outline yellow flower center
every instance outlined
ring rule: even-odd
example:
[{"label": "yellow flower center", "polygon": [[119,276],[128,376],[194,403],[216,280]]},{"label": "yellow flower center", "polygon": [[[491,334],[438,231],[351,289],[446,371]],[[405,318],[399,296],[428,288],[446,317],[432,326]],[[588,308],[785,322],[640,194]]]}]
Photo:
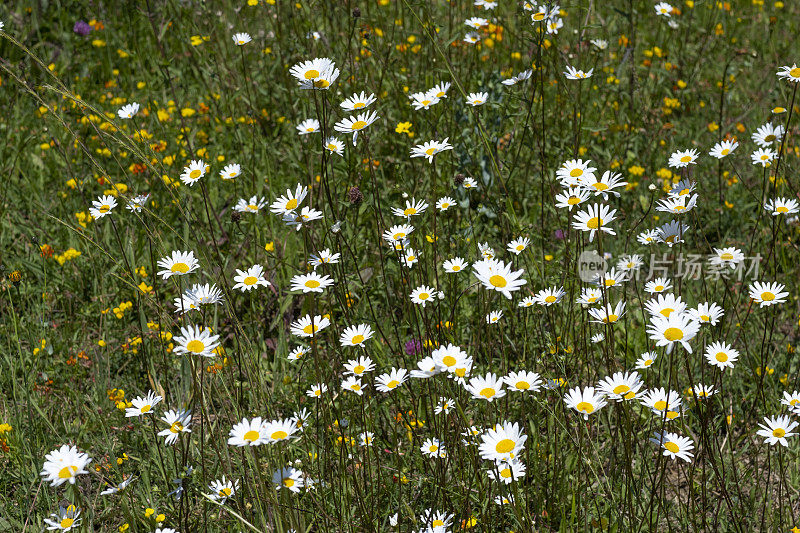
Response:
[{"label": "yellow flower center", "polygon": [[569,173],[571,177],[578,177],[582,175],[583,175],[583,170],[580,168],[574,168]]},{"label": "yellow flower center", "polygon": [[60,479],[67,479],[72,477],[74,473],[78,472],[78,467],[73,465],[64,467],[59,471],[58,475]]},{"label": "yellow flower center", "polygon": [[691,161],[692,160],[691,156],[687,155],[685,155],[680,158],[680,162],[685,163],[687,163]]},{"label": "yellow flower center", "polygon": [[452,356],[448,355],[443,358],[442,362],[448,367],[450,367],[456,364],[456,358]]},{"label": "yellow flower center", "polygon": [[296,481],[291,478],[287,477],[288,478],[284,478],[282,482],[285,487],[290,488],[294,486]]},{"label": "yellow flower center", "polygon": [[351,130],[354,130],[353,131],[362,129],[367,126],[366,122],[362,120],[356,120],[351,126]]},{"label": "yellow flower center", "polygon": [[601,182],[597,182],[593,184],[593,186],[596,190],[603,191],[609,189],[609,186],[606,184]]},{"label": "yellow flower center", "polygon": [[140,410],[141,413],[146,413],[150,411],[152,407],[150,404],[149,404],[142,406]]},{"label": "yellow flower center", "polygon": [[794,67],[796,68],[792,68],[789,72],[789,75],[794,78],[800,78],[800,67]]},{"label": "yellow flower center", "polygon": [[497,443],[495,448],[497,453],[504,454],[511,452],[514,448],[516,444],[512,439],[506,439],[501,440]]},{"label": "yellow flower center", "polygon": [[684,335],[683,331],[680,329],[675,327],[671,327],[666,329],[664,333],[664,337],[669,341],[675,341],[683,339]]},{"label": "yellow flower center", "polygon": [[767,142],[771,142],[775,140],[776,138],[777,137],[773,134],[771,134],[766,136],[765,135],[764,141]]},{"label": "yellow flower center", "polygon": [[576,409],[580,412],[582,412],[588,414],[592,413],[594,411],[594,407],[591,403],[583,401],[581,401],[576,405]]},{"label": "yellow flower center", "polygon": [[526,390],[530,389],[530,385],[528,382],[524,381],[518,381],[516,384],[516,388],[520,390]]},{"label": "yellow flower center", "polygon": [[506,478],[510,478],[512,474],[510,467],[505,467],[504,469],[500,471],[500,473],[501,477]]},{"label": "yellow flower center", "polygon": [[610,314],[606,317],[603,320],[604,323],[612,323],[617,321],[619,317],[618,316],[618,315],[611,313],[613,314]]},{"label": "yellow flower center", "polygon": [[184,428],[183,424],[179,421],[176,421],[172,423],[170,427],[170,431],[173,433],[180,433]]},{"label": "yellow flower center", "polygon": [[571,196],[567,201],[568,206],[569,205],[576,205],[580,203],[582,201],[580,197],[576,196]]},{"label": "yellow flower center", "polygon": [[727,362],[729,358],[727,354],[723,352],[719,352],[715,355],[715,359],[719,362]]},{"label": "yellow flower center", "polygon": [[429,156],[434,155],[436,151],[436,148],[434,147],[428,148],[430,149],[425,150],[425,154]]},{"label": "yellow flower center", "polygon": [[312,69],[307,71],[306,72],[304,76],[306,80],[311,79],[319,77],[320,73],[316,70]]},{"label": "yellow flower center", "polygon": [[659,400],[655,402],[653,407],[657,410],[661,411],[667,408],[667,402],[663,400]]},{"label": "yellow flower center", "polygon": [[617,386],[611,391],[615,394],[620,395],[621,395],[630,391],[630,387],[626,385],[622,384]]},{"label": "yellow flower center", "polygon": [[490,387],[486,387],[479,392],[480,395],[488,399],[489,398],[493,397],[496,393],[495,389]]},{"label": "yellow flower center", "polygon": [[492,275],[489,280],[491,285],[495,287],[502,288],[506,286],[507,284],[505,278],[499,275]]},{"label": "yellow flower center", "polygon": [[612,278],[610,279],[606,279],[605,282],[605,286],[608,287],[615,285],[616,281],[616,280]]},{"label": "yellow flower center", "polygon": [[292,198],[286,203],[285,208],[287,210],[292,210],[298,207],[298,203],[297,199]]},{"label": "yellow flower center", "polygon": [[271,438],[274,440],[281,440],[285,439],[288,435],[285,431],[281,430],[277,430],[279,431],[276,431],[271,434]]},{"label": "yellow flower center", "polygon": [[425,99],[427,100],[422,100],[421,103],[425,106],[429,105],[431,102],[431,100]]},{"label": "yellow flower center", "polygon": [[534,14],[533,13],[532,20],[539,22],[537,21],[542,21],[544,18],[544,13],[542,12],[538,12]]},{"label": "yellow flower center", "polygon": [[710,320],[710,316],[708,315],[701,315],[700,317],[701,321],[705,322],[709,322]]},{"label": "yellow flower center", "polygon": [[788,207],[784,206],[780,206],[776,208],[776,212],[780,213],[784,213],[788,212]]},{"label": "yellow flower center", "polygon": [[201,170],[197,169],[193,169],[189,174],[189,177],[192,179],[197,179],[199,178],[201,174]]},{"label": "yellow flower center", "polygon": [[360,109],[364,107],[365,107],[365,103],[361,102],[358,102],[353,105],[354,110],[355,109]]},{"label": "yellow flower center", "polygon": [[185,274],[190,271],[189,270],[189,266],[185,263],[175,263],[170,269],[171,272],[180,272],[181,274]]},{"label": "yellow flower center", "polygon": [[403,232],[398,232],[393,235],[393,239],[396,240],[398,240],[403,238],[407,235]]},{"label": "yellow flower center", "polygon": [[99,208],[99,212],[104,213],[106,213],[110,211],[110,206],[108,205],[103,205]]},{"label": "yellow flower center", "polygon": [[662,285],[658,285],[654,287],[654,291],[659,292],[663,291],[664,290],[664,286]]},{"label": "yellow flower center", "polygon": [[252,442],[258,440],[259,436],[258,431],[252,430],[252,429],[243,435],[245,436],[241,438],[245,441],[248,442]]},{"label": "yellow flower center", "polygon": [[309,288],[317,288],[321,285],[319,281],[314,279],[310,279],[305,282],[305,286]]},{"label": "yellow flower center", "polygon": [[219,491],[220,496],[227,497],[231,495],[232,493],[232,489],[228,487],[226,487]]},{"label": "yellow flower center", "polygon": [[404,216],[408,216],[413,215],[417,213],[417,211],[415,208],[411,207],[407,208],[403,211]]},{"label": "yellow flower center", "polygon": [[308,335],[312,335],[318,330],[318,326],[317,326],[313,324],[308,324],[310,325],[305,326],[302,331],[306,334]]},{"label": "yellow flower center", "polygon": [[786,432],[783,428],[777,428],[773,430],[772,435],[777,438],[781,438],[785,436]]},{"label": "yellow flower center", "polygon": [[665,449],[666,449],[672,453],[678,453],[680,449],[679,448],[675,443],[670,441],[671,442],[666,442],[664,445]]},{"label": "yellow flower center", "polygon": [[358,344],[362,343],[365,339],[365,337],[363,335],[359,334],[357,335],[355,335],[351,340],[352,344]]},{"label": "yellow flower center", "polygon": [[761,294],[761,297],[762,301],[772,301],[775,299],[775,295],[772,292],[766,291]]},{"label": "yellow flower center", "polygon": [[459,271],[461,267],[458,265],[453,265],[452,268],[453,271]]},{"label": "yellow flower center", "polygon": [[361,374],[365,371],[365,366],[358,364],[353,370],[354,374],[360,375]]},{"label": "yellow flower center", "polygon": [[193,353],[200,353],[205,350],[205,346],[203,342],[199,340],[195,339],[189,342],[186,346],[187,350]]},{"label": "yellow flower center", "polygon": [[599,217],[594,217],[590,219],[589,219],[586,224],[589,229],[598,229],[603,223],[602,219]]},{"label": "yellow flower center", "polygon": [[552,295],[549,295],[543,300],[548,303],[552,303],[556,301],[557,300],[556,296]]},{"label": "yellow flower center", "polygon": [[61,520],[59,524],[62,529],[66,529],[72,526],[74,522],[73,518],[66,517]]},{"label": "yellow flower center", "polygon": [[675,310],[671,308],[666,308],[662,310],[659,313],[666,317],[667,317],[671,316],[669,315]]},{"label": "yellow flower center", "polygon": [[247,276],[243,281],[244,284],[250,286],[254,284],[258,281],[256,276]]},{"label": "yellow flower center", "polygon": [[644,362],[644,366],[647,366],[645,367],[652,365],[653,361],[652,359],[648,359]]},{"label": "yellow flower center", "polygon": [[399,385],[399,381],[396,380],[392,380],[386,384],[386,387],[390,389],[392,389],[398,386]]},{"label": "yellow flower center", "polygon": [[430,294],[425,292],[421,293],[420,293],[418,297],[421,300],[427,300],[430,296]]}]

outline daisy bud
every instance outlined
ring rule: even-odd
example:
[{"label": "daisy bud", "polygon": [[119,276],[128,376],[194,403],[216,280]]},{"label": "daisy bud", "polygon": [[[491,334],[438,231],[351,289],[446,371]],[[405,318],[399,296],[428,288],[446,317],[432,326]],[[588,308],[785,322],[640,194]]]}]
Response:
[{"label": "daisy bud", "polygon": [[238,224],[241,219],[241,213],[237,211],[233,211],[231,214],[231,222],[236,223]]},{"label": "daisy bud", "polygon": [[352,12],[353,18],[357,19],[361,17],[361,12],[360,8],[356,7],[355,7]]},{"label": "daisy bud", "polygon": [[460,185],[464,182],[465,178],[464,174],[459,173],[454,176],[453,182],[454,181],[455,186],[459,186]]}]

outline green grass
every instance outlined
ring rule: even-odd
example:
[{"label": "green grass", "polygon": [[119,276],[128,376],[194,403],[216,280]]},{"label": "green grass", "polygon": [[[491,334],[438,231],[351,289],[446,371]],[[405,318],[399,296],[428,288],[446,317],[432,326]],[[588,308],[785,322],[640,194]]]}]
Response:
[{"label": "green grass", "polygon": [[[656,15],[652,0],[564,1],[559,33],[546,35],[519,2],[504,0],[492,11],[463,2],[405,0],[240,2],[17,2],[0,7],[0,131],[0,249],[0,425],[0,531],[40,531],[61,505],[80,509],[79,531],[354,531],[424,531],[426,509],[448,514],[447,531],[789,531],[800,524],[798,436],[772,447],[756,432],[766,416],[795,415],[781,400],[798,389],[798,220],[793,214],[773,216],[762,207],[767,200],[798,197],[797,88],[774,73],[798,60],[796,41],[800,8],[792,2],[674,0],[671,18]],[[411,378],[390,393],[378,392],[375,378],[397,367],[415,371],[419,360],[452,343],[472,357],[471,377],[525,370],[556,381],[552,388],[507,394],[493,401],[478,400],[444,372],[428,379]],[[725,311],[716,326],[702,325],[696,337],[668,352],[648,336],[645,284],[660,265],[687,308],[714,301]],[[645,261],[637,277],[600,291],[611,303],[625,302],[627,312],[614,324],[598,324],[576,298],[591,285],[579,277],[579,255],[586,250],[610,254],[609,268],[628,253]],[[518,456],[527,473],[508,485],[491,479],[492,464],[461,434],[473,425],[484,430],[506,421],[519,423],[527,441]],[[610,169],[628,183],[606,200],[597,196],[570,211],[556,207],[557,169],[571,159],[590,160],[598,177]],[[651,368],[638,370],[643,386],[636,400],[612,401],[585,418],[563,401],[571,388],[592,386],[616,372],[635,371],[638,357],[649,350],[659,354]],[[309,419],[292,440],[243,448],[227,444],[230,430],[243,419],[285,420],[305,409]],[[509,298],[483,286],[472,272],[485,242],[528,281]],[[406,219],[391,212],[413,198],[428,203],[408,241],[419,261],[407,269],[381,234]],[[46,455],[68,443],[93,459],[75,482],[53,487],[41,474]],[[303,203],[323,215],[295,232],[268,205],[299,184],[311,187]],[[350,115],[339,103],[362,90],[378,99],[366,109],[381,117],[357,138],[334,131],[334,124]],[[341,73],[328,90],[301,90],[289,68],[316,56],[332,59]],[[312,271],[306,262],[323,248],[340,255],[340,262],[315,269],[336,281],[322,293],[291,291],[292,277]],[[212,358],[175,352],[182,326],[210,326],[222,346]],[[575,213],[598,201],[617,211],[609,233],[593,239],[572,227]],[[761,259],[757,270],[714,277],[706,259],[724,246]],[[770,122],[787,130],[769,167],[752,164],[753,132]],[[225,300],[181,315],[172,302],[195,283],[218,287]],[[656,210],[681,178],[696,182],[697,205],[683,215]],[[681,416],[667,421],[639,401],[646,390],[674,390],[682,400]],[[688,225],[683,244],[643,246],[636,236],[675,219]],[[362,396],[342,389],[346,361],[365,355],[375,362]],[[670,460],[650,438],[661,429],[692,439],[691,461]],[[156,263],[176,250],[195,252],[199,269],[163,280]],[[191,409],[191,429],[170,446],[156,433],[170,427],[160,419],[168,409]],[[785,284],[786,302],[762,307],[748,296],[753,281]],[[740,352],[733,368],[721,372],[704,358],[707,345],[724,341]],[[306,315],[326,315],[332,323],[311,342],[291,333],[291,323]],[[248,292],[233,289],[235,273],[259,263],[271,285]],[[408,97],[444,81],[452,83],[446,97],[426,110],[414,110]],[[274,490],[273,473],[291,464],[311,488]],[[151,390],[164,398],[149,415],[127,418],[124,407]],[[552,306],[517,307],[519,301],[543,289],[564,287],[565,296]],[[360,347],[340,346],[344,327],[369,323],[375,335]],[[240,485],[223,506],[207,497],[210,483],[223,477]],[[414,145],[447,138],[452,147],[428,160],[409,156]],[[112,193],[119,203],[106,218],[87,219],[93,200]],[[193,187],[181,182],[182,169],[198,158],[210,167]],[[680,170],[667,165],[671,153],[692,148],[699,152],[697,163]],[[478,45],[464,43],[468,17],[487,17]],[[408,296],[422,284],[445,292],[422,307]],[[707,154],[718,141],[736,138],[739,148],[720,161]],[[234,205],[255,195],[268,201],[258,214],[235,212]],[[439,439],[447,457],[428,458],[420,450],[428,439]],[[462,273],[446,273],[441,263],[456,256],[471,264]],[[298,136],[296,125],[317,118],[325,131]],[[716,394],[699,401],[690,391],[698,382],[715,387]],[[342,157],[321,148],[328,135],[345,143]],[[567,66],[594,71],[586,81],[565,79]],[[141,108],[132,120],[120,119],[116,110],[135,101]],[[241,164],[241,176],[225,181],[218,174],[229,163]],[[137,194],[151,194],[138,214],[124,207]],[[475,91],[489,94],[485,105],[467,106],[464,98]],[[531,68],[531,78],[510,87],[500,81]],[[518,256],[505,247],[520,236],[531,240]],[[703,266],[702,276],[684,276],[687,258]],[[133,476],[134,482],[115,495],[99,493]],[[319,400],[305,394],[315,382],[328,386]],[[239,48],[230,37],[246,31],[254,41]],[[452,400],[452,411],[435,414],[440,397]],[[79,19],[93,24],[85,37],[73,29]],[[299,361],[287,359],[298,345],[308,349]],[[373,433],[373,446],[358,445],[362,432]],[[445,195],[454,202],[445,212],[435,208]],[[473,191],[459,185],[466,175],[478,183]],[[488,325],[485,316],[500,309],[504,316]]]}]

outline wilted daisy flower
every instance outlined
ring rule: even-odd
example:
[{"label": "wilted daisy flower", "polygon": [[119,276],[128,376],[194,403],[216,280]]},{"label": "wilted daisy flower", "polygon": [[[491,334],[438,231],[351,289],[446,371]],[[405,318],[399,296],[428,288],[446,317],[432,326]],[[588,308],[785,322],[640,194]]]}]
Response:
[{"label": "wilted daisy flower", "polygon": [[730,266],[731,269],[735,269],[736,265],[744,259],[744,254],[738,249],[734,247],[728,247],[720,249],[714,248],[715,254],[710,257],[710,263],[714,265],[719,265]]},{"label": "wilted daisy flower", "polygon": [[107,195],[99,196],[97,200],[93,201],[93,206],[89,210],[90,215],[95,219],[99,219],[110,214],[113,209],[117,206],[117,201],[113,196]]},{"label": "wilted daisy flower", "polygon": [[572,389],[565,395],[564,400],[568,408],[573,409],[582,414],[585,420],[588,420],[589,415],[595,412],[607,404],[603,394],[595,391],[594,387],[589,386],[581,390],[578,386]]},{"label": "wilted daisy flower", "polygon": [[755,282],[749,286],[749,295],[751,299],[761,307],[769,306],[785,302],[789,293],[784,291],[785,287],[783,284],[766,282],[767,283]]},{"label": "wilted daisy flower", "polygon": [[766,167],[770,165],[772,161],[776,158],[778,154],[774,150],[768,149],[756,149],[751,155],[751,160],[754,165],[761,165],[762,167]]},{"label": "wilted daisy flower", "polygon": [[80,511],[76,506],[71,504],[66,507],[61,506],[58,513],[52,513],[49,518],[45,518],[44,521],[47,526],[47,530],[67,532],[79,528],[81,521],[79,517]]},{"label": "wilted daisy flower", "polygon": [[667,420],[672,420],[680,416],[681,413],[680,408],[682,401],[679,393],[671,390],[668,392],[662,388],[647,391],[641,398],[641,403],[651,409],[653,413],[661,416],[665,416]]},{"label": "wilted daisy flower", "polygon": [[425,285],[421,285],[413,290],[410,295],[410,298],[413,303],[422,305],[423,309],[429,301],[436,298],[438,291],[431,287]]},{"label": "wilted daisy flower", "polygon": [[491,480],[509,484],[513,481],[520,479],[525,476],[526,470],[525,464],[518,460],[510,460],[496,463],[495,467],[487,470],[487,475]]},{"label": "wilted daisy flower", "polygon": [[798,213],[800,210],[800,203],[795,199],[778,197],[767,201],[764,206],[764,209],[774,216],[783,215],[790,215]]},{"label": "wilted daisy flower", "polygon": [[117,115],[122,119],[131,119],[138,112],[139,108],[139,104],[135,102],[122,106],[117,112]]},{"label": "wilted daisy flower", "polygon": [[598,391],[603,394],[607,395],[609,399],[619,402],[626,400],[634,399],[644,384],[640,379],[637,372],[626,373],[618,372],[601,380],[598,385]]},{"label": "wilted daisy flower", "polygon": [[690,450],[695,449],[691,439],[679,435],[675,433],[667,432],[655,432],[655,437],[650,439],[653,443],[657,444],[663,448],[663,455],[672,459],[679,458],[687,462],[691,462],[693,455]]},{"label": "wilted daisy flower", "polygon": [[174,337],[173,341],[175,345],[173,352],[180,354],[188,354],[199,355],[207,357],[213,357],[215,349],[219,346],[219,335],[212,335],[209,328],[205,328],[201,326],[190,325],[182,327],[180,331],[181,335]]},{"label": "wilted daisy flower", "polygon": [[163,269],[157,273],[165,280],[174,275],[184,275],[193,272],[199,267],[199,263],[195,257],[193,251],[184,252],[180,251],[173,251],[170,256],[160,259],[156,264]]},{"label": "wilted daisy flower", "polygon": [[429,163],[433,163],[433,157],[441,152],[453,149],[453,146],[449,144],[448,139],[450,138],[446,138],[442,141],[431,140],[416,146],[412,147],[410,151],[410,158],[423,157],[428,159]]},{"label": "wilted daisy flower", "polygon": [[593,69],[589,69],[589,70],[585,72],[582,70],[577,69],[569,65],[566,65],[567,71],[563,72],[566,78],[572,80],[579,80],[586,79],[591,77],[593,73]]},{"label": "wilted daisy flower", "polygon": [[366,324],[360,324],[355,326],[351,326],[344,329],[340,336],[340,342],[342,346],[359,346],[364,347],[363,343],[371,338],[374,334],[370,325]]},{"label": "wilted daisy flower", "polygon": [[52,451],[45,456],[45,461],[40,475],[47,481],[51,482],[51,486],[56,487],[61,485],[66,482],[74,485],[76,480],[77,475],[89,473],[85,468],[91,461],[90,457],[85,453],[79,452],[75,446],[63,445],[58,449]]},{"label": "wilted daisy flower", "polygon": [[346,111],[350,112],[359,110],[367,107],[376,101],[376,97],[372,93],[368,95],[363,91],[360,93],[355,93],[350,97],[340,103],[340,107]]},{"label": "wilted daisy flower", "polygon": [[573,216],[574,221],[572,225],[575,229],[590,233],[589,241],[592,242],[596,232],[601,231],[613,235],[617,234],[607,225],[615,220],[616,209],[612,210],[606,204],[594,204],[587,207],[587,211],[580,211]]},{"label": "wilted daisy flower", "polygon": [[169,427],[159,432],[158,435],[166,437],[165,442],[166,445],[172,445],[177,441],[181,433],[190,433],[191,417],[191,412],[184,410],[167,410],[161,418]]},{"label": "wilted daisy flower", "polygon": [[292,334],[302,337],[313,337],[321,331],[330,325],[330,321],[325,315],[325,317],[317,315],[312,318],[309,314],[293,322],[290,326],[290,330]]},{"label": "wilted daisy flower", "polygon": [[162,400],[161,396],[157,395],[152,391],[151,391],[144,397],[138,397],[131,400],[132,407],[125,408],[125,417],[138,417],[144,414],[150,413],[155,405],[156,405]]},{"label": "wilted daisy flower", "polygon": [[556,176],[561,182],[562,186],[567,187],[578,186],[581,181],[588,182],[594,181],[596,168],[589,166],[592,160],[585,160],[578,159],[576,160],[568,160],[556,171]]},{"label": "wilted daisy flower", "polygon": [[141,195],[137,195],[130,200],[126,206],[126,209],[137,213],[141,211],[150,197],[150,194],[145,194]]},{"label": "wilted daisy flower", "polygon": [[695,148],[683,151],[679,150],[670,155],[668,163],[669,166],[675,168],[683,168],[687,167],[691,164],[695,164],[698,157],[699,153]]},{"label": "wilted daisy flower", "polygon": [[794,422],[786,415],[774,417],[764,417],[764,424],[759,424],[760,429],[755,433],[759,436],[767,438],[765,442],[773,446],[778,443],[787,448],[788,446],[787,438],[798,434],[791,431],[798,426],[798,422]]},{"label": "wilted daisy flower", "polygon": [[296,275],[291,278],[291,291],[301,291],[304,293],[314,292],[321,293],[328,287],[334,284],[334,280],[328,275],[320,275],[315,272],[310,272],[312,273],[301,275]]},{"label": "wilted daisy flower", "polygon": [[503,315],[503,310],[495,310],[486,315],[485,320],[487,324],[493,324],[499,322]]},{"label": "wilted daisy flower", "polygon": [[367,356],[362,356],[356,359],[349,360],[344,364],[345,370],[344,374],[346,375],[350,374],[359,377],[368,372],[375,370],[375,365],[371,358]]},{"label": "wilted daisy flower", "polygon": [[696,320],[702,324],[706,323],[715,326],[720,318],[724,315],[724,311],[720,306],[713,302],[710,303],[706,302],[704,303],[698,304],[697,308],[689,310],[689,314]]},{"label": "wilted daisy flower", "polygon": [[566,292],[563,287],[558,288],[554,286],[540,291],[533,297],[535,302],[543,306],[549,306],[560,302]]},{"label": "wilted daisy flower", "polygon": [[503,387],[503,382],[502,378],[498,378],[494,373],[489,373],[484,376],[476,376],[471,378],[465,388],[472,396],[472,398],[492,402],[496,399],[503,397],[506,393]]},{"label": "wilted daisy flower", "polygon": [[206,163],[201,160],[192,160],[188,166],[184,168],[180,178],[183,183],[192,186],[197,182],[205,175],[207,167]]},{"label": "wilted daisy flower", "polygon": [[299,135],[308,135],[306,134],[316,133],[320,131],[320,122],[316,119],[306,119],[297,125],[296,128]]},{"label": "wilted daisy flower", "polygon": [[521,286],[528,282],[520,277],[525,273],[523,269],[512,271],[510,262],[507,266],[504,262],[490,259],[484,259],[473,264],[473,273],[485,288],[502,293],[508,299],[512,299],[511,292],[519,290]]},{"label": "wilted daisy flower", "polygon": [[286,195],[278,197],[278,199],[270,205],[270,212],[281,215],[293,212],[302,202],[306,196],[308,191],[307,187],[298,184],[294,193],[289,189],[286,190]]},{"label": "wilted daisy flower", "polygon": [[241,447],[248,446],[257,446],[267,442],[267,436],[264,430],[264,423],[261,417],[257,417],[250,420],[244,418],[238,423],[233,426],[229,433],[228,445]]},{"label": "wilted daisy flower", "polygon": [[589,305],[593,304],[598,303],[602,300],[602,291],[598,289],[592,288],[586,288],[582,290],[581,295],[576,299],[576,303],[584,305]]},{"label": "wilted daisy flower", "polygon": [[779,78],[788,80],[787,81],[796,83],[800,82],[800,67],[798,67],[796,63],[791,66],[782,66],[776,74]]},{"label": "wilted daisy flower", "polygon": [[233,42],[238,46],[243,46],[251,42],[252,40],[251,36],[246,33],[235,33],[232,37]]},{"label": "wilted daisy flower", "polygon": [[684,242],[683,238],[690,228],[685,224],[676,220],[674,220],[657,229],[658,235],[658,242],[666,244],[670,247],[676,244],[682,243]]},{"label": "wilted daisy flower", "polygon": [[635,368],[639,370],[650,368],[657,358],[657,354],[654,352],[645,352],[638,358],[635,364]]},{"label": "wilted daisy flower", "polygon": [[625,309],[626,305],[624,301],[620,301],[613,308],[610,302],[598,308],[590,308],[589,313],[593,318],[592,322],[607,324],[612,324],[617,322],[626,313]]},{"label": "wilted daisy flower", "polygon": [[770,123],[761,126],[751,136],[752,139],[759,147],[766,148],[770,146],[775,142],[780,142],[784,133],[784,128],[782,125],[774,126]]},{"label": "wilted daisy flower", "polygon": [[526,237],[521,237],[511,241],[507,246],[507,250],[513,254],[518,255],[527,248],[530,243],[530,239]]},{"label": "wilted daisy flower", "polygon": [[655,341],[657,346],[666,346],[667,353],[670,353],[675,343],[680,343],[688,353],[692,353],[692,349],[688,341],[695,337],[699,330],[700,325],[687,313],[671,313],[669,317],[657,315],[650,318],[650,323],[647,327],[649,338]]},{"label": "wilted daisy flower", "polygon": [[219,173],[220,177],[225,180],[233,180],[241,174],[241,168],[239,164],[232,163],[225,166]]},{"label": "wilted daisy flower", "polygon": [[686,310],[686,305],[679,296],[677,297],[669,293],[660,293],[653,298],[647,301],[644,306],[648,313],[653,316],[662,315],[660,316],[669,317],[673,312],[680,313],[684,313]]},{"label": "wilted daisy flower", "polygon": [[368,111],[370,112],[360,113],[354,117],[346,117],[337,122],[334,126],[334,129],[342,133],[353,133],[353,145],[355,146],[359,132],[366,128],[380,118],[374,111]]},{"label": "wilted daisy flower", "polygon": [[315,269],[323,264],[334,264],[339,262],[340,257],[340,253],[332,253],[329,249],[325,249],[320,251],[315,254],[310,255],[311,259],[307,262]]},{"label": "wilted daisy flower", "polygon": [[333,137],[330,137],[325,140],[324,145],[325,149],[332,153],[335,153],[340,156],[343,156],[344,146],[343,142],[337,138]]},{"label": "wilted daisy flower", "polygon": [[363,388],[366,386],[362,384],[360,379],[354,376],[349,376],[341,382],[341,388],[355,393],[360,396],[363,395]]},{"label": "wilted daisy flower", "polygon": [[224,475],[221,479],[212,481],[208,488],[210,492],[209,496],[211,499],[220,503],[225,503],[228,498],[232,498],[239,489],[239,481],[227,480]]},{"label": "wilted daisy flower", "polygon": [[236,274],[233,279],[236,282],[231,289],[238,289],[244,292],[248,292],[251,290],[260,286],[267,287],[272,284],[264,278],[264,268],[260,265],[254,265],[245,270],[236,269]]},{"label": "wilted daisy flower", "polygon": [[320,398],[323,394],[327,392],[328,388],[324,383],[316,383],[309,388],[306,392],[306,396],[313,398]]},{"label": "wilted daisy flower", "polygon": [[657,15],[661,16],[670,17],[673,10],[673,7],[669,4],[665,2],[658,2],[654,7]]},{"label": "wilted daisy flower", "polygon": [[234,207],[234,211],[240,212],[257,213],[268,204],[265,198],[258,198],[257,196],[253,196],[248,200],[240,199]]},{"label": "wilted daisy flower", "polygon": [[396,368],[392,368],[389,373],[382,374],[376,377],[375,382],[376,380],[375,388],[380,392],[387,393],[402,385],[406,380],[408,376],[407,370],[402,368],[398,369]]},{"label": "wilted daisy flower", "polygon": [[276,490],[286,489],[294,493],[299,493],[305,483],[302,471],[299,470],[292,467],[284,467],[274,472],[272,476],[272,482]]},{"label": "wilted daisy flower", "polygon": [[723,141],[716,143],[713,148],[709,151],[709,155],[718,159],[721,159],[731,154],[738,147],[739,143],[734,140],[723,140]]}]

